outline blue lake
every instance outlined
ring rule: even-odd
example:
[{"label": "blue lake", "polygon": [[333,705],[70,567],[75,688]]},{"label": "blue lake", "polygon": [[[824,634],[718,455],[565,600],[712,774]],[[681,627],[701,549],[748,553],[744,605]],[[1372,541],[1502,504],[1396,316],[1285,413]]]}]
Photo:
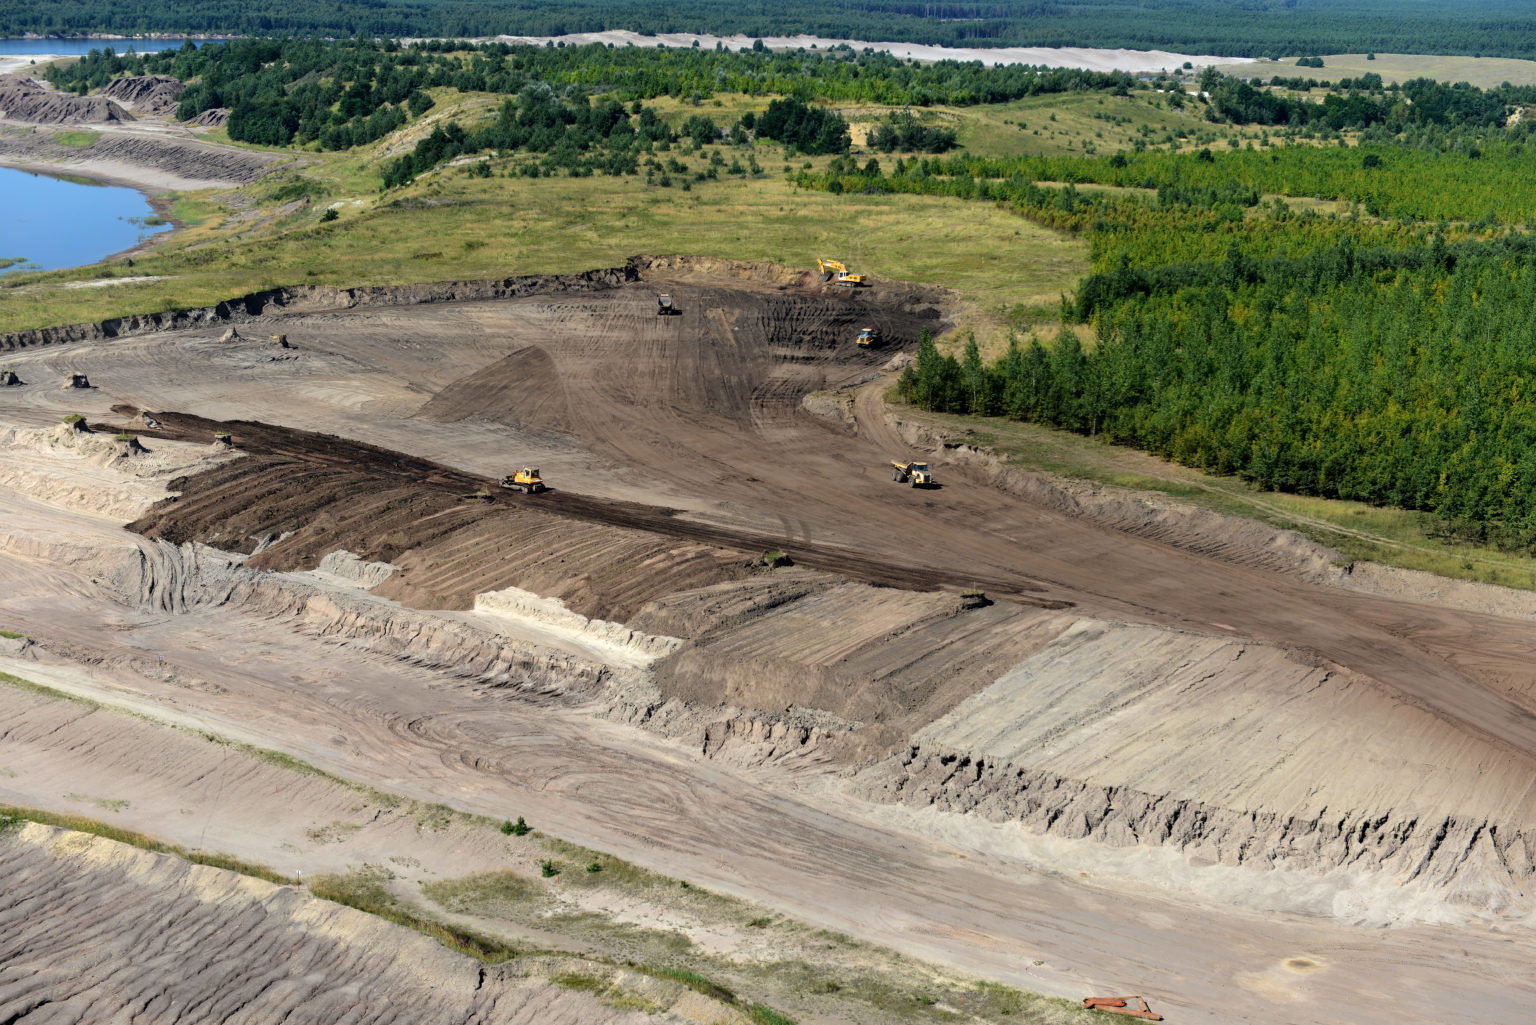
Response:
[{"label": "blue lake", "polygon": [[0,55],[38,55],[43,54],[73,56],[82,56],[94,49],[99,50],[110,46],[116,53],[125,53],[130,47],[140,54],[181,47],[183,39],[140,39],[134,40],[118,39],[114,40],[92,39],[81,40],[0,38]]},{"label": "blue lake", "polygon": [[131,188],[86,184],[0,167],[0,262],[17,257],[27,261],[9,269],[57,269],[89,264],[132,247],[142,240],[171,228],[169,224],[150,226],[141,222],[154,214],[145,195]]}]

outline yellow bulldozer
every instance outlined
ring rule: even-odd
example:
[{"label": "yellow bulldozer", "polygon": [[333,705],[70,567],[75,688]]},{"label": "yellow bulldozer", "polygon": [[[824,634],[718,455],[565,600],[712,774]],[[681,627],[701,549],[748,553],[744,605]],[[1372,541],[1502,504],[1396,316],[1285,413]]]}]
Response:
[{"label": "yellow bulldozer", "polygon": [[882,331],[877,327],[865,327],[861,331],[856,341],[857,346],[868,348],[880,345],[883,340]]},{"label": "yellow bulldozer", "polygon": [[548,490],[542,479],[538,468],[523,467],[511,475],[503,477],[500,482],[500,487],[511,490],[521,490],[526,494],[539,493]]},{"label": "yellow bulldozer", "polygon": [[898,483],[908,483],[912,488],[934,486],[934,480],[926,462],[911,461],[907,462],[892,461],[892,480]]},{"label": "yellow bulldozer", "polygon": [[818,266],[823,281],[846,287],[857,288],[866,284],[865,275],[850,273],[845,265],[838,261],[818,258]]}]

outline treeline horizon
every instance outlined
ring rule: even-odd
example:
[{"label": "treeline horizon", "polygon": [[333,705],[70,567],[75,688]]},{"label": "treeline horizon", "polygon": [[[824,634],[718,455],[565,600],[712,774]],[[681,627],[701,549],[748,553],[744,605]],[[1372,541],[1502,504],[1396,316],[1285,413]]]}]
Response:
[{"label": "treeline horizon", "polygon": [[1289,57],[1321,53],[1360,52],[1536,57],[1536,18],[1520,0],[1054,0],[1049,5],[972,0],[934,3],[917,0],[789,0],[775,5],[747,5],[721,0],[524,0],[513,7],[491,0],[340,0],[296,0],[277,9],[217,0],[57,0],[45,5],[0,0],[0,36],[118,34],[418,38],[423,37],[486,38],[498,35],[553,36],[614,30],[654,34],[694,33],[755,38],[795,35],[970,47],[1082,47],[1163,50],[1236,57]]},{"label": "treeline horizon", "polygon": [[[401,46],[394,42],[261,38],[141,54],[102,49],[69,64],[51,65],[42,74],[53,86],[83,94],[98,90],[121,75],[165,74],[187,83],[176,113],[182,121],[216,108],[230,108],[228,131],[233,140],[271,146],[312,145],[331,151],[371,143],[434,107],[429,88],[518,97],[519,105],[531,87],[560,91],[560,101],[523,112],[539,122],[538,131],[503,120],[492,130],[467,131],[437,139],[386,174],[386,184],[399,184],[439,161],[494,148],[562,154],[549,168],[636,174],[630,151],[672,141],[652,126],[623,123],[592,111],[590,102],[632,104],[667,96],[699,103],[718,92],[774,97],[760,127],[740,127],[808,154],[839,152],[848,147],[848,125],[839,114],[806,103],[811,97],[898,107],[967,106],[1043,94],[1090,90],[1127,93],[1138,84],[1126,73],[943,62],[917,65],[886,54],[845,49],[781,52],[710,49],[658,50],[590,45],[566,47],[489,43],[463,49],[442,42]],[[876,147],[942,151],[956,146],[955,132],[896,114],[877,126]],[[593,147],[613,152],[596,161],[585,156]]]}]

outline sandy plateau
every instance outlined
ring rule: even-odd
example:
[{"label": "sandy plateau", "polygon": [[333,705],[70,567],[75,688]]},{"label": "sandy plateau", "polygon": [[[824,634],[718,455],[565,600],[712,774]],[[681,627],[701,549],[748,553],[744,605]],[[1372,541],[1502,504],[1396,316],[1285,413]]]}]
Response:
[{"label": "sandy plateau", "polygon": [[[1022,473],[964,445],[911,430],[881,404],[894,358],[949,322],[946,295],[892,282],[844,292],[783,268],[640,257],[603,274],[406,289],[272,293],[200,311],[0,338],[6,362],[26,384],[0,389],[0,668],[0,801],[95,817],[193,849],[224,852],[296,877],[340,873],[506,941],[564,953],[484,968],[417,935],[283,887],[31,824],[4,835],[0,943],[36,948],[36,967],[0,967],[0,1017],[54,1000],[93,1021],[158,998],[162,1020],[335,1020],[317,1010],[364,974],[379,981],[355,1020],[533,1021],[744,1020],[742,1009],[625,969],[686,944],[740,994],[808,1021],[922,1020],[932,1005],[836,1004],[826,977],[883,979],[904,992],[977,976],[1056,996],[1143,992],[1171,1022],[1498,1022],[1536,998],[1536,676],[1528,599],[1336,567],[1334,554],[1299,537],[1133,495]],[[155,955],[117,973],[79,937],[39,938],[39,910],[63,908],[115,950],[152,919],[186,921],[188,936],[254,928],[242,947],[166,984],[194,944],[159,931]],[[494,829],[509,814],[639,868],[584,875],[575,849]],[[888,459],[927,457],[942,487],[920,492],[891,482]],[[539,465],[552,491],[525,496],[494,485],[519,464]],[[334,775],[311,774],[256,751],[270,748]],[[882,328],[884,349],[853,344],[864,325]],[[566,863],[555,883],[536,872],[544,856]],[[672,294],[681,316],[656,316],[658,291]],[[273,956],[310,968],[268,972]]]}]

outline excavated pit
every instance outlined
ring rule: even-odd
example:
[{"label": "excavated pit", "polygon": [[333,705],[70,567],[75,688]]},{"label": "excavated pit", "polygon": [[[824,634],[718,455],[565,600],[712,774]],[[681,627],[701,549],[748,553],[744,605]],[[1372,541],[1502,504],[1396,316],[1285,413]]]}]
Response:
[{"label": "excavated pit", "polygon": [[[986,455],[902,428],[879,411],[880,370],[946,318],[941,294],[905,286],[837,293],[784,269],[656,259],[593,275],[395,290],[268,293],[224,308],[12,339],[19,373],[42,386],[5,392],[11,414],[50,425],[79,405],[105,440],[131,423],[153,455],[176,446],[211,457],[222,432],[235,442],[123,516],[141,536],[105,564],[80,530],[12,537],[0,550],[0,580],[18,585],[0,611],[43,624],[49,599],[25,590],[28,566],[63,566],[73,587],[161,618],[141,627],[159,641],[166,617],[249,617],[371,657],[441,673],[473,695],[640,726],[678,742],[678,763],[764,782],[823,786],[831,807],[891,825],[907,845],[932,829],[1007,860],[1025,836],[1058,845],[1051,872],[1134,851],[1133,886],[1166,854],[1185,867],[1172,886],[1236,899],[1260,877],[1415,894],[1411,909],[1361,912],[1308,895],[1272,907],[1374,921],[1477,914],[1516,921],[1532,914],[1536,798],[1536,673],[1529,658],[1529,619],[1501,615],[1496,595],[1463,609],[1329,588],[1331,553],[1292,535],[1115,492],[1022,475]],[[443,763],[501,772],[497,735],[461,710]],[[942,487],[919,493],[889,483],[889,458],[927,457]],[[536,497],[498,490],[495,480],[524,461],[541,467],[554,490]],[[350,699],[428,739],[441,727],[430,715],[393,711],[384,695]],[[102,643],[38,641],[52,657],[109,660]],[[869,323],[883,327],[887,348],[869,353],[852,340]],[[92,393],[57,388],[65,371],[91,374]],[[831,419],[806,410],[805,396],[832,390]],[[665,290],[685,313],[657,318],[654,293]],[[575,772],[586,786],[623,788],[623,782]],[[32,470],[10,485],[26,492],[47,475]],[[271,327],[296,341],[288,351],[265,339]]]}]

